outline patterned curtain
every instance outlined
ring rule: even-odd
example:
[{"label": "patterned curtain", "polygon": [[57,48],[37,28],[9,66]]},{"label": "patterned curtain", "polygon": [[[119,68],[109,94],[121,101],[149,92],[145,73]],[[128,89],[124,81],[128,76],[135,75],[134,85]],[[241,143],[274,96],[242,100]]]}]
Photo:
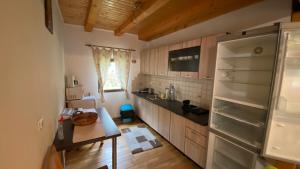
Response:
[{"label": "patterned curtain", "polygon": [[108,68],[110,64],[110,60],[112,55],[113,50],[107,50],[103,48],[100,48],[100,49],[96,47],[94,49],[92,46],[93,57],[94,63],[96,68],[98,80],[98,92],[100,93],[101,97],[101,101],[103,102],[105,101],[104,96],[104,90],[103,88],[106,81],[107,77]]},{"label": "patterned curtain", "polygon": [[123,51],[117,50],[119,51],[114,51],[114,58],[116,65],[117,73],[119,77],[121,84],[122,89],[124,89],[127,99],[129,98],[128,89],[128,84],[130,69],[130,67],[131,53],[127,51]]}]

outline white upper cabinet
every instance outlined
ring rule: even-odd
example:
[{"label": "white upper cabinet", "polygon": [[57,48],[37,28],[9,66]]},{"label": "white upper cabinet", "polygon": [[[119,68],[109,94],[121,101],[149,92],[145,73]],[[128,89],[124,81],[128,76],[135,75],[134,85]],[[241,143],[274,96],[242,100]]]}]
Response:
[{"label": "white upper cabinet", "polygon": [[168,46],[161,46],[163,47],[159,47],[158,51],[157,66],[157,75],[163,76],[167,76],[168,72]]},{"label": "white upper cabinet", "polygon": [[[212,79],[214,75],[215,64],[216,56],[216,36],[209,36],[202,38],[178,43],[166,46],[159,47],[150,49],[144,49],[141,53],[141,60],[140,67],[141,73],[145,74],[154,75],[164,76],[177,77],[181,77],[193,79],[197,79],[208,78]],[[200,45],[200,51],[199,56],[200,54],[199,71],[197,72],[191,72],[173,71],[169,70],[169,51],[177,50],[185,48],[195,47]]]},{"label": "white upper cabinet", "polygon": [[158,65],[157,66],[158,60],[158,53],[159,55],[158,51],[159,52],[158,48],[152,48],[151,50],[150,48],[149,55],[149,66],[150,64],[149,69],[150,70],[149,74],[153,75],[157,75]]},{"label": "white upper cabinet", "polygon": [[182,47],[183,48],[187,48],[199,46],[201,45],[201,38],[199,39],[197,39],[183,42]]},{"label": "white upper cabinet", "polygon": [[214,78],[214,74],[216,58],[217,47],[216,36],[209,36],[202,38],[201,49],[200,59],[199,70],[199,79],[205,78],[209,78],[210,79]]},{"label": "white upper cabinet", "polygon": [[141,51],[140,56],[140,72],[143,74],[150,74],[150,66],[149,62],[150,56],[149,58],[150,53],[149,49],[145,49]]}]

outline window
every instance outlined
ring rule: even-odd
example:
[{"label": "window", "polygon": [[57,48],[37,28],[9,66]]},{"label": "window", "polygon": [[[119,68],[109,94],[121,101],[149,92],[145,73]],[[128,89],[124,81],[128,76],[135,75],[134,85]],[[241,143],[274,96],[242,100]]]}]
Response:
[{"label": "window", "polygon": [[119,91],[122,90],[121,85],[121,83],[117,74],[116,65],[114,61],[112,61],[109,66],[107,74],[107,78],[105,83],[104,86],[104,91],[107,92]]}]

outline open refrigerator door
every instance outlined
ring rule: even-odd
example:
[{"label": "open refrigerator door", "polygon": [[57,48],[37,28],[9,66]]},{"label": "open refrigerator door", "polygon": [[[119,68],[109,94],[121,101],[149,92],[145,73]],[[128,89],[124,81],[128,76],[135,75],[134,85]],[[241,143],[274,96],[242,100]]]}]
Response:
[{"label": "open refrigerator door", "polygon": [[280,46],[278,55],[278,59],[274,84],[270,111],[264,146],[263,155],[270,158],[296,163],[300,163],[300,23],[281,24]]}]

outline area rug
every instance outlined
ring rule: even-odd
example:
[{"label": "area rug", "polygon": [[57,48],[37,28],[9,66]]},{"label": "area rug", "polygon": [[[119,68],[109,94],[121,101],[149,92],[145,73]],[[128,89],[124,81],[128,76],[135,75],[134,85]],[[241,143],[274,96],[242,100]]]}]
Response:
[{"label": "area rug", "polygon": [[122,132],[125,137],[125,138],[130,149],[132,154],[134,154],[146,151],[159,147],[163,146],[162,145],[159,140],[157,140],[155,136],[149,131],[145,125],[138,125],[133,127],[121,129]]}]

